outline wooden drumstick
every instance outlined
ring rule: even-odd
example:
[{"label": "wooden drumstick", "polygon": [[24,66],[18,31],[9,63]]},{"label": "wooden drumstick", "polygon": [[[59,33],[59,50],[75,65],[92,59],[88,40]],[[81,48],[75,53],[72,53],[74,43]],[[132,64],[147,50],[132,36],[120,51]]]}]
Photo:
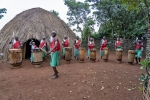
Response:
[{"label": "wooden drumstick", "polygon": [[14,36],[14,31],[13,33],[13,38]]}]

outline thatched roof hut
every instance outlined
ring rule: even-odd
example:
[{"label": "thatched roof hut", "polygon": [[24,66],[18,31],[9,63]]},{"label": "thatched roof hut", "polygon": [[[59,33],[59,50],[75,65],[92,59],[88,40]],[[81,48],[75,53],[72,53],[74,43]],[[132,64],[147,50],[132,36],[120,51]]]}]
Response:
[{"label": "thatched roof hut", "polygon": [[41,8],[33,8],[22,12],[15,17],[3,27],[0,33],[0,53],[4,53],[4,59],[7,59],[9,47],[9,41],[10,43],[12,36],[13,38],[13,33],[14,31],[14,35],[19,37],[19,38],[23,44],[23,58],[26,58],[30,47],[28,47],[30,41],[33,39],[36,41],[37,45],[39,45],[39,41],[41,40],[42,36],[46,36],[47,37],[47,41],[49,40],[51,33],[52,30],[55,30],[58,34],[59,39],[62,41],[64,35],[67,35],[69,38],[71,47],[73,45],[73,41],[75,37],[75,35],[72,31],[63,20],[54,15],[50,12]]}]

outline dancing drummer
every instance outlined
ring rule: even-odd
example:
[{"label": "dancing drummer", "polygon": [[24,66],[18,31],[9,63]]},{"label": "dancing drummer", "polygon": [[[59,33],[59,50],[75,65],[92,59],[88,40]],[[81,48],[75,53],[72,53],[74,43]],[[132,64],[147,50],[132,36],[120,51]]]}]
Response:
[{"label": "dancing drummer", "polygon": [[34,41],[32,39],[31,42],[28,44],[31,45],[31,55],[30,60],[33,64],[34,58],[32,52],[38,47],[36,46]]},{"label": "dancing drummer", "polygon": [[139,63],[142,57],[142,45],[143,47],[142,41],[137,38],[136,37],[136,41],[134,42],[136,46],[136,48],[135,52],[136,52],[135,58],[137,65]]},{"label": "dancing drummer", "polygon": [[51,57],[50,66],[53,68],[54,74],[52,77],[52,79],[54,79],[58,78],[58,72],[56,68],[59,64],[59,57],[60,43],[58,37],[56,35],[58,34],[54,31],[52,31],[52,35],[50,39],[50,51],[47,53],[50,54],[51,52]]},{"label": "dancing drummer", "polygon": [[77,35],[74,43],[74,57],[77,61],[78,60],[79,54],[79,49],[81,42],[79,39],[79,35],[78,37]]},{"label": "dancing drummer", "polygon": [[104,55],[104,49],[107,45],[107,41],[105,36],[103,36],[103,38],[100,43],[101,47],[100,45],[100,52],[101,60]]},{"label": "dancing drummer", "polygon": [[93,39],[94,38],[90,38],[89,42],[88,43],[88,59],[90,59],[90,50],[92,50],[93,49],[95,45]]},{"label": "dancing drummer", "polygon": [[[43,36],[41,41],[40,42],[39,48],[40,48],[46,51],[46,49],[47,43],[45,39],[47,38],[44,36]],[[45,52],[42,52],[42,56],[43,60],[45,60],[45,56],[46,56]]]},{"label": "dancing drummer", "polygon": [[116,42],[115,43],[116,50],[119,49],[117,50],[122,50],[122,43],[120,39],[120,37],[118,37]]},{"label": "dancing drummer", "polygon": [[21,43],[18,37],[16,35],[15,38],[9,42],[9,44],[13,44],[13,49],[20,49],[21,47]]},{"label": "dancing drummer", "polygon": [[63,48],[62,49],[63,59],[65,59],[65,54],[66,52],[65,47],[68,47],[69,45],[69,41],[67,36],[65,34],[63,41],[62,42]]}]

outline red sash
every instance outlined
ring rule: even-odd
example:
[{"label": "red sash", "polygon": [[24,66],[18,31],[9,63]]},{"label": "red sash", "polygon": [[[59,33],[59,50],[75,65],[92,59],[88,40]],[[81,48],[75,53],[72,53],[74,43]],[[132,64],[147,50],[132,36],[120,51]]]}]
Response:
[{"label": "red sash", "polygon": [[104,42],[100,48],[101,50],[105,50],[104,49],[107,45],[107,40],[104,40]]},{"label": "red sash", "polygon": [[13,48],[15,49],[19,49],[20,45],[20,41],[16,41],[14,45],[13,43]]},{"label": "red sash", "polygon": [[[52,50],[52,52],[59,51],[61,49],[59,40],[57,40],[58,42],[57,46]],[[55,45],[55,43],[56,39],[54,38],[52,42],[51,41],[50,45],[51,50]]]},{"label": "red sash", "polygon": [[38,46],[34,45],[34,49],[38,48],[36,47]]},{"label": "red sash", "polygon": [[141,49],[141,44],[137,44],[136,47],[136,49]]},{"label": "red sash", "polygon": [[69,42],[67,38],[66,41],[65,40],[63,46],[66,47],[70,46],[69,45]]},{"label": "red sash", "polygon": [[90,44],[88,44],[88,49],[90,49],[90,50],[94,48],[94,43],[93,42]]},{"label": "red sash", "polygon": [[44,45],[45,44],[47,43],[44,41],[42,42],[41,42],[39,47],[42,48]]},{"label": "red sash", "polygon": [[80,45],[80,41],[79,39],[77,43],[76,41],[75,48],[78,49],[79,49]]},{"label": "red sash", "polygon": [[116,43],[116,47],[121,46],[122,42],[121,41],[117,41]]}]

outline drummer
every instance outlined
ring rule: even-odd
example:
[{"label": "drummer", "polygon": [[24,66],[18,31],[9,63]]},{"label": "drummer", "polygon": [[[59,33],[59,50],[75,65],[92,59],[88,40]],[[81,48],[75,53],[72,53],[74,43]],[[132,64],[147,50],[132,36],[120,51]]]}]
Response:
[{"label": "drummer", "polygon": [[30,60],[33,64],[34,58],[32,53],[34,50],[35,49],[38,47],[35,45],[35,41],[34,43],[32,39],[30,43],[31,47],[31,55]]},{"label": "drummer", "polygon": [[79,39],[79,35],[78,37],[77,35],[74,43],[74,58],[77,59],[78,59],[79,55],[79,49],[81,42]]},{"label": "drummer", "polygon": [[93,38],[90,38],[89,42],[88,43],[88,59],[90,59],[90,50],[94,48],[95,44],[94,43]]},{"label": "drummer", "polygon": [[[39,47],[44,50],[46,51],[46,49],[47,43],[45,39],[47,38],[44,36],[43,35],[41,42],[40,40],[40,44]],[[45,60],[45,56],[46,56],[45,52],[42,52],[42,56],[43,60]]]},{"label": "drummer", "polygon": [[58,37],[56,35],[58,34],[54,31],[52,31],[52,35],[50,39],[50,51],[47,53],[50,54],[51,52],[51,57],[50,66],[53,68],[54,74],[52,77],[52,79],[54,79],[58,78],[58,72],[56,68],[59,64],[59,57],[60,43]]},{"label": "drummer", "polygon": [[63,57],[65,60],[65,56],[66,50],[65,52],[65,47],[68,47],[69,45],[68,37],[65,35],[63,40],[62,43],[63,46],[62,51]]},{"label": "drummer", "polygon": [[107,41],[105,36],[103,36],[103,38],[100,43],[101,47],[100,45],[100,52],[101,60],[104,55],[104,49],[107,45]]},{"label": "drummer", "polygon": [[15,37],[11,42],[10,40],[9,44],[13,44],[13,49],[20,49],[21,47],[21,43],[18,37],[16,35]]},{"label": "drummer", "polygon": [[138,39],[136,39],[135,45],[136,43],[136,48],[135,52],[136,52],[135,58],[137,65],[139,63],[142,57],[142,49],[141,49],[143,45],[142,46],[142,41]]},{"label": "drummer", "polygon": [[115,41],[116,51],[117,49],[122,50],[122,43],[120,39],[120,37],[118,37],[116,43]]}]

